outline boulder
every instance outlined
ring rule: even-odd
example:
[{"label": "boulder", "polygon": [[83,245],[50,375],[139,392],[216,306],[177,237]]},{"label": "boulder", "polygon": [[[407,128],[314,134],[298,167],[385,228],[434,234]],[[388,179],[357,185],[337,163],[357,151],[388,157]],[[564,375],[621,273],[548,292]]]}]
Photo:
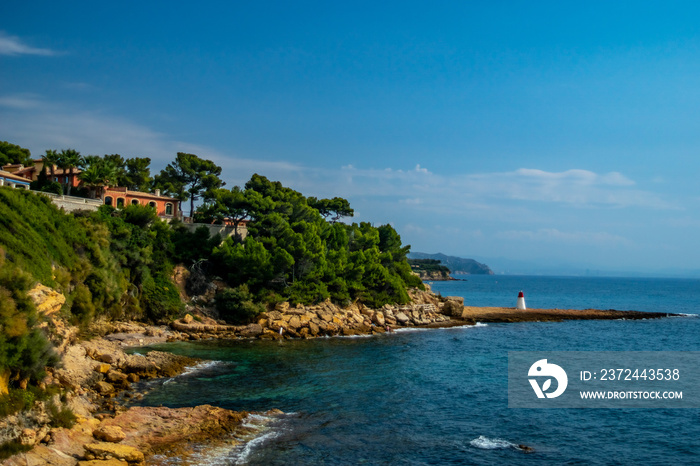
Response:
[{"label": "boulder", "polygon": [[398,323],[402,325],[406,325],[410,320],[408,316],[401,311],[396,314],[395,313],[395,318]]},{"label": "boulder", "polygon": [[384,315],[382,312],[378,311],[379,312],[374,313],[372,321],[377,325],[381,327],[385,327],[385,320]]},{"label": "boulder", "polygon": [[292,316],[288,322],[289,327],[294,330],[299,329],[302,325],[299,316],[295,315],[293,316]]},{"label": "boulder", "polygon": [[319,334],[320,330],[320,328],[317,324],[312,321],[310,322],[309,323],[309,331],[311,335],[315,336]]},{"label": "boulder", "polygon": [[95,390],[99,393],[104,395],[105,394],[109,394],[114,392],[114,386],[108,382],[100,381],[95,384]]},{"label": "boulder", "polygon": [[277,311],[272,311],[268,313],[267,312],[268,319],[271,321],[277,321],[282,320],[283,316],[283,314],[281,312]]},{"label": "boulder", "polygon": [[363,323],[355,327],[356,330],[361,334],[368,334],[372,332],[372,328],[371,325],[367,325]]},{"label": "boulder", "polygon": [[78,466],[125,466],[125,462],[114,458],[111,459],[99,460],[87,460],[77,462]]},{"label": "boulder", "polygon": [[260,335],[263,333],[263,329],[261,325],[254,323],[243,328],[240,332],[241,337],[250,338],[255,337]]},{"label": "boulder", "polygon": [[277,303],[275,306],[275,311],[282,312],[282,313],[287,311],[289,308],[289,302],[285,302],[287,301],[281,303]]},{"label": "boulder", "polygon": [[447,297],[445,302],[442,308],[442,313],[449,316],[456,317],[461,317],[464,310],[464,298],[460,297]]},{"label": "boulder", "polygon": [[110,370],[106,375],[106,380],[110,383],[117,386],[128,386],[128,376],[118,371]]},{"label": "boulder", "polygon": [[84,445],[85,450],[92,454],[95,459],[105,459],[114,458],[129,462],[130,463],[142,463],[144,460],[144,454],[136,448],[131,446],[104,442],[99,442],[97,443],[91,443]]},{"label": "boulder", "polygon": [[111,365],[110,365],[106,363],[100,363],[95,366],[95,371],[104,374],[108,373],[111,369]]},{"label": "boulder", "polygon": [[278,332],[280,328],[288,326],[286,322],[282,320],[276,320],[274,321],[270,321],[268,327],[272,330],[276,332]]},{"label": "boulder", "polygon": [[95,430],[93,433],[94,438],[102,441],[114,443],[118,443],[125,439],[126,436],[121,427],[117,426],[111,426],[102,426]]},{"label": "boulder", "polygon": [[32,429],[26,428],[22,430],[22,431],[18,439],[20,444],[23,446],[32,446],[36,443],[37,439],[37,432]]}]

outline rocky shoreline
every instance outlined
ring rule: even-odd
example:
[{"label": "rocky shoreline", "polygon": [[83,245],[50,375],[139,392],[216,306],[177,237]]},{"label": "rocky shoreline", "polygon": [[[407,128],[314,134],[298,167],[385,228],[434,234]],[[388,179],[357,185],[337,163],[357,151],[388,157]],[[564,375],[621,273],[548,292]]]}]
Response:
[{"label": "rocky shoreline", "polygon": [[[70,409],[76,415],[76,423],[70,428],[52,426],[47,412],[49,403],[37,402],[33,410],[5,417],[0,422],[0,443],[18,439],[23,446],[32,447],[30,451],[18,454],[1,463],[7,466],[25,466],[43,464],[67,466],[130,465],[157,464],[176,456],[182,464],[188,464],[188,456],[204,445],[214,446],[224,442],[233,447],[241,436],[247,433],[244,421],[250,413],[233,411],[208,405],[174,409],[163,407],[124,407],[117,397],[133,398],[132,384],[144,379],[175,376],[202,361],[159,351],[151,351],[143,355],[125,353],[123,343],[100,337],[66,346],[61,368],[51,370],[42,384],[46,387],[60,387],[64,392],[63,396],[50,401]],[[133,334],[148,338],[147,333],[158,335],[154,338],[159,340],[168,333],[162,328],[123,323],[115,327],[125,329],[140,329],[146,332]],[[276,409],[263,414],[271,419],[283,413]]]},{"label": "rocky shoreline", "polygon": [[[47,326],[62,357],[62,367],[50,370],[41,387],[61,390],[50,402],[70,409],[78,420],[72,428],[50,426],[48,402],[35,402],[35,409],[0,419],[0,443],[18,441],[30,450],[7,459],[1,464],[11,466],[45,464],[75,466],[162,464],[173,456],[186,465],[196,445],[225,443],[233,448],[240,437],[246,434],[245,420],[249,413],[231,411],[207,405],[190,408],[140,407],[125,408],[119,400],[134,397],[132,385],[143,379],[175,376],[202,361],[153,350],[144,355],[126,353],[123,349],[170,341],[213,339],[256,339],[271,340],[381,334],[400,328],[439,328],[475,324],[479,322],[520,322],[598,319],[643,319],[669,317],[675,314],[606,310],[590,310],[533,309],[522,311],[511,308],[485,308],[465,306],[463,298],[438,296],[429,292],[414,290],[411,294],[412,304],[388,306],[373,310],[358,303],[342,308],[330,302],[309,306],[291,306],[285,302],[259,315],[256,322],[241,326],[229,325],[208,315],[206,308],[190,306],[188,315],[165,326],[151,326],[133,322],[104,322],[93,327],[92,332],[100,336],[78,342],[77,328],[66,325],[49,309],[45,311]],[[271,419],[283,415],[281,411],[273,410],[264,414]]]}]

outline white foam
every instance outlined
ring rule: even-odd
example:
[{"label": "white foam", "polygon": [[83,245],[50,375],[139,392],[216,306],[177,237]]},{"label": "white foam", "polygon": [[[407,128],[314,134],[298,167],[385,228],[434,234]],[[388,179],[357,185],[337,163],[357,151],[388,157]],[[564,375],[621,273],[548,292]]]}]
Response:
[{"label": "white foam", "polygon": [[273,429],[269,427],[269,423],[277,418],[258,414],[248,414],[241,425],[249,431],[240,437],[236,437],[231,439],[242,443],[235,445],[226,445],[203,450],[191,458],[197,461],[197,464],[211,466],[221,466],[235,464],[247,464],[253,452],[266,442],[277,437],[282,433],[279,426]]},{"label": "white foam", "polygon": [[412,332],[425,331],[432,330],[434,330],[429,328],[415,327],[399,327],[397,328],[393,328],[392,327],[391,332],[399,333]]},{"label": "white foam", "polygon": [[246,464],[250,456],[254,449],[266,441],[274,438],[280,435],[280,432],[274,431],[268,431],[262,435],[255,438],[246,443],[238,458],[236,459],[235,464]]},{"label": "white foam", "polygon": [[495,438],[489,438],[482,435],[477,438],[470,441],[470,445],[476,448],[489,450],[496,449],[501,449],[514,448],[519,449],[518,445],[503,439]]},{"label": "white foam", "polygon": [[197,364],[193,366],[189,366],[185,367],[183,372],[179,376],[184,376],[188,375],[210,368],[223,363],[224,361],[214,360],[212,361],[204,361]]},{"label": "white foam", "polygon": [[359,334],[357,335],[338,335],[339,338],[367,338],[375,336],[372,334]]}]

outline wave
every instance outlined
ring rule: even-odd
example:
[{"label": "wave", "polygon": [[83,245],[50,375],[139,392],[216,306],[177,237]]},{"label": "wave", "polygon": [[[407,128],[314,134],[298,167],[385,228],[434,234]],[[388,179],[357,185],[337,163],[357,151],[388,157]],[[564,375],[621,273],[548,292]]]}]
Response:
[{"label": "wave", "polygon": [[208,369],[213,367],[224,363],[223,361],[215,360],[209,361],[203,361],[194,365],[195,366],[189,366],[185,367],[183,372],[178,376],[185,376]]},{"label": "wave", "polygon": [[[223,361],[215,360],[209,361],[203,361],[192,366],[186,366],[183,372],[173,377],[170,377],[163,381],[162,380],[162,385],[166,385],[172,382],[181,377],[184,377],[201,372],[219,365],[224,363]],[[157,379],[150,381],[152,386],[154,384],[157,385],[160,379]]]},{"label": "wave", "polygon": [[269,426],[273,421],[278,420],[280,416],[269,416],[262,414],[249,414],[242,422],[242,433],[234,436],[228,444],[202,450],[189,459],[195,460],[197,465],[218,466],[237,464],[246,464],[250,461],[251,455],[265,443],[281,435],[284,429],[278,425],[274,427]]},{"label": "wave", "polygon": [[501,449],[522,449],[519,445],[503,439],[495,438],[489,438],[482,435],[477,438],[470,441],[470,445],[476,448],[488,450]]}]

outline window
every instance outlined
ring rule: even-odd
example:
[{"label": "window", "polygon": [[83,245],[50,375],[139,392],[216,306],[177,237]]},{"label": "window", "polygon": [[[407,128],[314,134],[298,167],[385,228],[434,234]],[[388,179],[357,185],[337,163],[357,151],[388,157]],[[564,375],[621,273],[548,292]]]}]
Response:
[{"label": "window", "polygon": [[132,205],[139,205],[139,201],[137,199],[133,199],[131,202]]},{"label": "window", "polygon": [[157,205],[156,202],[152,201],[148,204],[151,208],[157,209]]},{"label": "window", "polygon": [[125,204],[124,198],[118,198],[117,201],[117,207],[124,207],[124,202]]},{"label": "window", "polygon": [[165,208],[165,214],[168,215],[173,215],[173,204],[169,203],[166,203]]},{"label": "window", "polygon": [[113,202],[113,198],[110,196],[106,196],[104,199],[104,204],[110,206],[112,206]]}]

